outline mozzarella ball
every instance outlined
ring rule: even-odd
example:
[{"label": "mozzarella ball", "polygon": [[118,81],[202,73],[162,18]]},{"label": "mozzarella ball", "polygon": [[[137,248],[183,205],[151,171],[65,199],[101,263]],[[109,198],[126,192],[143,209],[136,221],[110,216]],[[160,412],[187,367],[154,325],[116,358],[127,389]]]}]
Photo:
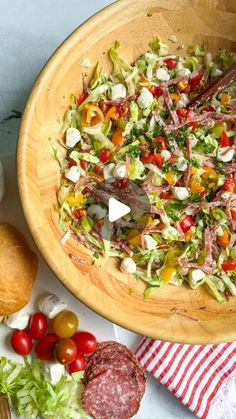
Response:
[{"label": "mozzarella ball", "polygon": [[188,189],[185,187],[174,187],[173,186],[172,191],[176,199],[180,200],[184,200],[188,198],[190,195]]},{"label": "mozzarella ball", "polygon": [[80,131],[78,129],[74,128],[68,128],[66,132],[66,146],[70,148],[72,148],[80,141],[81,137]]},{"label": "mozzarella ball", "polygon": [[126,96],[126,88],[123,84],[119,83],[111,87],[111,99],[114,100],[121,98],[125,98]]},{"label": "mozzarella ball", "polygon": [[220,161],[225,162],[229,162],[233,159],[234,155],[234,148],[230,147],[222,147],[218,149],[217,160]]},{"label": "mozzarella ball", "polygon": [[124,178],[126,175],[127,170],[126,165],[125,163],[118,163],[113,170],[113,176],[116,178]]},{"label": "mozzarella ball", "polygon": [[66,170],[65,172],[65,176],[66,178],[74,183],[77,183],[79,181],[80,177],[80,171],[78,167],[76,166],[72,166],[72,167]]},{"label": "mozzarella ball", "polygon": [[133,260],[133,259],[129,257],[125,257],[122,261],[120,267],[121,272],[125,273],[129,273],[131,274],[135,273],[136,269],[136,264]]},{"label": "mozzarella ball", "polygon": [[139,106],[141,109],[145,109],[151,105],[153,101],[153,96],[151,92],[145,87],[144,87],[140,90],[140,94],[137,100],[137,102]]}]

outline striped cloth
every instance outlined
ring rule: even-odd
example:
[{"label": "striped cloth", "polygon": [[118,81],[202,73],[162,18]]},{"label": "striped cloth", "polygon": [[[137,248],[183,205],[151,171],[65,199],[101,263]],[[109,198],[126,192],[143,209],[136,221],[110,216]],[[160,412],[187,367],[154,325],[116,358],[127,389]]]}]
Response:
[{"label": "striped cloth", "polygon": [[171,343],[145,338],[144,338],[139,345],[136,351],[137,357],[144,368],[148,371],[166,387],[187,407],[198,417],[204,419],[236,419],[236,343],[232,343],[209,345],[192,345]]}]

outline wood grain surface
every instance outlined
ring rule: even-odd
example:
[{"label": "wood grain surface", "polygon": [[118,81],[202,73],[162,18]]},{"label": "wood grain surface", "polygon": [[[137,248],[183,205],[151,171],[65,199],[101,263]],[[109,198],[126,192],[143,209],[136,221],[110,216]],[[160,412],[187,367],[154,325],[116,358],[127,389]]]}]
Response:
[{"label": "wood grain surface", "polygon": [[[236,5],[235,1],[153,0],[120,0],[88,20],[69,37],[56,51],[40,74],[34,85],[26,106],[19,134],[17,163],[19,189],[25,215],[36,243],[51,268],[64,285],[76,296],[91,308],[112,321],[141,334],[170,341],[192,343],[209,343],[236,340],[236,298],[231,298],[230,302],[219,305],[205,288],[193,290],[185,286],[177,287],[169,285],[155,291],[146,302],[143,298],[144,283],[131,275],[124,274],[119,271],[115,260],[99,258],[93,266],[91,253],[71,238],[63,248],[59,242],[63,233],[59,230],[57,213],[53,209],[60,180],[59,166],[49,153],[49,137],[58,139],[60,127],[55,116],[62,117],[69,104],[69,94],[81,92],[81,78],[83,70],[90,77],[93,69],[85,69],[80,66],[84,58],[89,58],[94,65],[99,60],[105,71],[111,69],[106,53],[115,40],[119,40],[124,55],[131,62],[146,50],[153,35],[157,34],[170,46],[170,51],[175,52],[178,45],[192,43],[204,43],[213,54],[220,48],[225,47],[236,52],[236,30],[235,23]],[[175,45],[167,40],[174,33],[179,41]],[[71,261],[70,254],[79,256],[82,261]]]}]

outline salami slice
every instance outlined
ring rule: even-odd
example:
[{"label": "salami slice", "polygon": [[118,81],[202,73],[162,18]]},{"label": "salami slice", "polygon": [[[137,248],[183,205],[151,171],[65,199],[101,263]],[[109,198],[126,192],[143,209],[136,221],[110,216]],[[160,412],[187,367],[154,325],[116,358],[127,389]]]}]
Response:
[{"label": "salami slice", "polygon": [[84,388],[82,395],[82,402],[85,410],[96,419],[130,419],[138,410],[140,402],[139,392],[135,378],[128,377],[118,370],[112,369],[108,369],[107,371],[93,378]]}]

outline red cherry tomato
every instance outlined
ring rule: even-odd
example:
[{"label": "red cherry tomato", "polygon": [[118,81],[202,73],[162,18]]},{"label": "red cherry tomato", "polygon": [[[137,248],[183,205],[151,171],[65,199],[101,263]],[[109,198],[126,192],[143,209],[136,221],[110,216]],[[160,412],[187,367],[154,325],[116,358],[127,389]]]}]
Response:
[{"label": "red cherry tomato", "polygon": [[161,88],[157,86],[150,86],[152,87],[148,90],[154,95],[152,96],[158,97],[162,96],[163,92],[162,88]]},{"label": "red cherry tomato", "polygon": [[191,228],[194,223],[194,219],[193,217],[189,215],[190,216],[186,216],[182,221],[181,220],[179,224],[183,232],[184,233],[185,233]]},{"label": "red cherry tomato", "polygon": [[38,313],[33,314],[30,319],[29,328],[29,333],[32,339],[36,340],[40,340],[45,334],[47,330],[48,324],[46,316],[42,313],[38,312]]},{"label": "red cherry tomato", "polygon": [[165,139],[166,138],[161,137],[158,137],[154,138],[154,140],[157,144],[159,149],[162,150],[166,150],[167,148],[167,143]]},{"label": "red cherry tomato", "polygon": [[99,158],[102,163],[106,163],[111,157],[112,153],[108,150],[101,150],[100,153]]},{"label": "red cherry tomato", "polygon": [[54,351],[56,343],[59,341],[59,337],[55,334],[54,333],[50,333],[50,334],[45,335],[37,344],[35,348],[35,352],[38,358],[42,360],[53,360],[54,358]]},{"label": "red cherry tomato", "polygon": [[96,350],[97,342],[96,337],[92,334],[90,332],[82,331],[74,334],[72,337],[73,340],[76,344],[78,352],[83,354],[90,353],[94,352]]},{"label": "red cherry tomato", "polygon": [[178,62],[174,59],[169,58],[171,59],[166,59],[164,62],[167,66],[169,69],[174,69],[176,67],[177,63]]},{"label": "red cherry tomato", "polygon": [[208,105],[202,108],[202,111],[209,111],[207,112],[215,111],[215,106],[213,104],[209,104],[211,105]]},{"label": "red cherry tomato", "polygon": [[13,349],[17,354],[24,356],[28,355],[31,351],[33,346],[32,340],[29,334],[24,330],[17,330],[12,334],[10,342]]},{"label": "red cherry tomato", "polygon": [[59,362],[64,365],[69,364],[75,360],[77,355],[77,348],[75,343],[72,339],[68,338],[62,338],[56,343],[55,348],[55,356],[58,361]]},{"label": "red cherry tomato", "polygon": [[196,75],[191,77],[190,79],[189,77],[188,83],[191,89],[191,90],[195,90],[193,89],[198,85],[201,80],[203,76],[203,72],[197,74]]},{"label": "red cherry tomato", "polygon": [[70,363],[67,367],[68,372],[71,374],[79,371],[83,371],[85,368],[85,359],[83,355],[83,354],[78,353],[75,360]]},{"label": "red cherry tomato", "polygon": [[236,220],[236,211],[235,210],[231,210],[231,215],[233,220]]},{"label": "red cherry tomato", "polygon": [[77,166],[77,162],[71,158],[68,158],[67,160],[68,162],[68,164],[71,168],[73,166]]},{"label": "red cherry tomato", "polygon": [[177,115],[180,117],[186,118],[188,111],[186,108],[180,108],[176,110]]},{"label": "red cherry tomato", "polygon": [[226,131],[222,131],[221,138],[221,147],[226,147],[230,146],[230,140],[226,133],[224,132]]},{"label": "red cherry tomato", "polygon": [[119,179],[115,180],[112,184],[112,186],[116,189],[122,190],[127,188],[129,184],[129,180],[126,178],[122,178],[124,179]]},{"label": "red cherry tomato", "polygon": [[222,268],[225,272],[227,271],[231,271],[236,269],[236,261],[226,261],[228,262],[223,262],[222,264]]}]

